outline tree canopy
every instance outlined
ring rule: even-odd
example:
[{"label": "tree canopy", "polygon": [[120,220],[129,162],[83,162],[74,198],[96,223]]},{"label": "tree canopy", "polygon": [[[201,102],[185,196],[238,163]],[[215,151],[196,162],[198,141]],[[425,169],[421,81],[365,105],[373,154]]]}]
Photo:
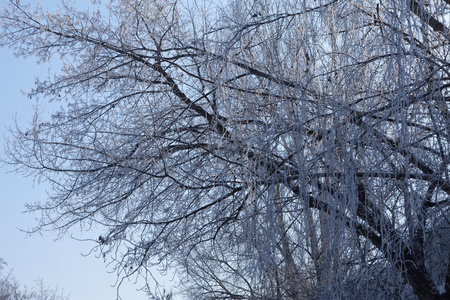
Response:
[{"label": "tree canopy", "polygon": [[449,157],[450,122],[450,32],[448,28],[450,0],[303,0],[261,0],[214,2],[163,0],[116,0],[102,8],[82,11],[64,0],[57,12],[44,12],[14,0],[9,0],[0,16],[0,45],[11,47],[17,55],[46,61],[55,56],[64,64],[55,78],[38,82],[29,96],[61,102],[62,108],[46,119],[38,110],[30,128],[14,130],[7,149],[8,162],[19,171],[51,183],[51,194],[47,202],[31,204],[29,209],[43,213],[38,229],[48,228],[64,234],[76,225],[88,230],[95,224],[105,231],[96,241],[104,256],[112,259],[123,276],[146,275],[153,266],[176,269],[186,293],[199,299],[449,299],[450,288]]}]

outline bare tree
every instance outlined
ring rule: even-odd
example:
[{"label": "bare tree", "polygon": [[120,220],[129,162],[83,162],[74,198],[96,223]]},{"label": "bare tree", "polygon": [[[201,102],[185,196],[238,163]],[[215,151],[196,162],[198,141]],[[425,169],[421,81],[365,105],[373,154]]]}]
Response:
[{"label": "bare tree", "polygon": [[53,289],[45,285],[42,279],[36,280],[36,286],[30,289],[22,286],[17,280],[11,271],[5,272],[6,262],[0,257],[0,299],[3,300],[66,300],[70,298],[62,293],[64,292],[58,290],[58,288]]},{"label": "bare tree", "polygon": [[37,113],[31,128],[15,130],[8,146],[9,163],[23,173],[51,183],[53,193],[47,202],[30,205],[30,211],[42,211],[42,222],[37,229],[51,228],[63,234],[78,224],[87,230],[95,223],[105,230],[97,242],[105,257],[112,257],[121,275],[144,274],[153,266],[176,268],[188,293],[202,299],[411,299],[448,299],[450,286],[449,258],[450,254],[449,99],[449,0],[391,0],[375,1],[331,0],[280,1],[260,0],[220,3],[162,0],[113,0],[107,10],[80,11],[64,2],[56,13],[44,13],[12,0],[2,12],[0,43],[12,47],[18,56],[35,56],[40,62],[60,54],[63,64],[62,72],[52,80],[37,83],[30,95],[64,103],[64,107],[47,120]]}]

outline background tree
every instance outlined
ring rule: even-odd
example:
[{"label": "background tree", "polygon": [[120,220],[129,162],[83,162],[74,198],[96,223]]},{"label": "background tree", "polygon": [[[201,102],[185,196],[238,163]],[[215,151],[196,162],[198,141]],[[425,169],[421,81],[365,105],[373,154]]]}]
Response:
[{"label": "background tree", "polygon": [[0,299],[3,300],[65,300],[70,299],[57,289],[53,289],[45,285],[42,279],[36,281],[36,286],[30,290],[25,287],[21,286],[14,276],[11,271],[5,273],[6,262],[0,258]]},{"label": "background tree", "polygon": [[56,13],[44,13],[12,0],[0,16],[2,22],[1,45],[10,45],[18,56],[36,56],[39,62],[60,54],[64,66],[56,79],[39,82],[30,95],[64,103],[62,108],[47,119],[37,112],[31,128],[15,130],[7,151],[10,163],[23,173],[50,182],[53,192],[47,203],[30,204],[30,210],[42,211],[42,220],[37,229],[50,228],[64,234],[77,224],[88,230],[95,223],[105,229],[96,246],[115,261],[120,275],[147,274],[150,266],[175,267],[188,294],[203,299],[333,299],[358,297],[368,299],[448,299],[450,286],[449,257],[449,116],[449,0],[418,1],[414,0],[357,1],[347,0],[289,1],[230,1],[224,4],[154,0],[113,0],[106,10],[82,12],[65,2]]}]

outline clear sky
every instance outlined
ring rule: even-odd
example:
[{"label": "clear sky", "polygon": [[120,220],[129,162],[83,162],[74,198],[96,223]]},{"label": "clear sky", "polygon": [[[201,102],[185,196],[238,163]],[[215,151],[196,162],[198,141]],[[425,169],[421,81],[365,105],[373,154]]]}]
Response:
[{"label": "clear sky", "polygon": [[[116,288],[111,286],[116,283],[116,274],[108,274],[108,269],[103,260],[92,255],[85,257],[81,254],[87,254],[93,246],[91,243],[75,241],[69,237],[55,241],[56,234],[49,232],[29,237],[18,229],[26,229],[34,226],[37,215],[23,214],[25,203],[33,202],[37,200],[46,200],[46,185],[34,183],[32,178],[24,178],[20,175],[8,172],[12,169],[4,166],[0,171],[0,257],[4,258],[20,283],[33,286],[35,279],[43,278],[45,284],[53,287],[57,286],[70,296],[70,300],[87,300],[92,299],[109,300],[116,299]],[[14,126],[14,115],[18,118],[19,124],[24,125],[31,120],[33,101],[24,96],[21,91],[28,91],[33,87],[36,77],[45,78],[47,74],[57,72],[57,63],[38,66],[33,58],[26,59],[14,57],[11,50],[7,48],[0,48],[0,130],[2,134],[0,141],[0,154],[3,158],[4,138],[8,136],[7,127]],[[140,286],[125,282],[121,287],[120,296],[125,300],[135,300],[148,299],[145,292],[135,290]],[[51,9],[55,7],[58,0],[44,0],[42,5]],[[93,233],[86,233],[85,237],[95,238],[99,234]],[[22,2],[38,3],[38,0],[22,0]],[[84,5],[87,0],[77,0],[77,4]],[[1,6],[8,0],[0,0]]]}]

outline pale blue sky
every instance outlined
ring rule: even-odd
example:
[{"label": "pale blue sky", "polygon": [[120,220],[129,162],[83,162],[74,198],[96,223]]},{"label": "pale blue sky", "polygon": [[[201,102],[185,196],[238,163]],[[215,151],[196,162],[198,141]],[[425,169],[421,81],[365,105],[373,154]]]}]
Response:
[{"label": "pale blue sky", "polygon": [[[108,274],[107,269],[103,260],[92,255],[83,258],[82,253],[88,253],[93,245],[89,243],[79,242],[68,237],[54,242],[56,235],[50,232],[29,237],[18,228],[26,229],[34,225],[36,215],[23,214],[25,203],[46,199],[46,185],[33,184],[33,178],[24,178],[20,175],[12,173],[6,173],[12,169],[5,167],[0,169],[0,257],[5,259],[19,281],[28,286],[32,286],[37,278],[42,278],[47,285],[58,286],[71,296],[70,300],[78,300],[101,299],[111,300],[116,298],[116,288],[111,286],[115,284],[116,274]],[[21,91],[28,91],[33,87],[36,77],[45,77],[49,73],[57,72],[57,63],[45,65],[37,65],[33,58],[26,59],[14,57],[11,50],[6,48],[0,48],[0,123],[1,127],[0,150],[3,157],[4,137],[9,135],[5,127],[14,126],[14,116],[18,117],[20,124],[24,125],[31,118],[33,101],[24,96]],[[124,283],[119,292],[123,300],[135,300],[148,299],[144,292],[135,291],[138,286],[130,283]],[[58,0],[45,0],[43,6],[54,7]],[[84,235],[95,239],[96,233],[90,233]],[[23,0],[22,2],[38,3],[36,0]],[[78,0],[77,3],[84,4],[88,0]],[[1,6],[7,0],[0,0]]]}]

